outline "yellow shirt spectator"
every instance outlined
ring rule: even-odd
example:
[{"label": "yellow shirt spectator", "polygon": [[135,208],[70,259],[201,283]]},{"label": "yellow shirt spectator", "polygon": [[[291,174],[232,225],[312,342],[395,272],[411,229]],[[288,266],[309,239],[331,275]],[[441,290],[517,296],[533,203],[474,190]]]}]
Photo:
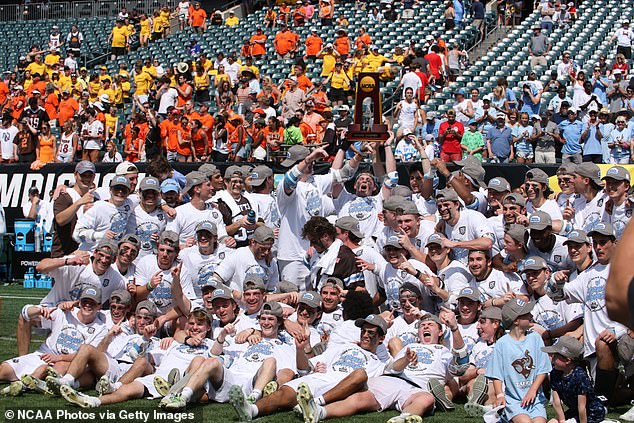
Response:
[{"label": "yellow shirt spectator", "polygon": [[255,77],[259,79],[260,75],[259,68],[254,65],[249,66],[245,65],[244,65],[239,68],[239,75],[241,75],[244,70],[249,70],[254,73]]},{"label": "yellow shirt spectator", "polygon": [[149,36],[150,34],[150,19],[149,19],[145,18],[147,19],[142,20],[139,22],[140,30],[140,34],[143,35]]},{"label": "yellow shirt spectator", "polygon": [[239,22],[239,18],[234,15],[232,15],[226,19],[225,24],[230,27],[232,27],[238,24]]},{"label": "yellow shirt spectator", "polygon": [[336,56],[333,54],[329,53],[325,53],[321,56],[323,60],[321,76],[326,77],[331,74],[334,69],[336,61]]},{"label": "yellow shirt spectator", "polygon": [[26,71],[28,71],[32,74],[37,73],[41,76],[45,75],[46,69],[46,64],[42,63],[39,64],[35,62],[31,62],[26,68]]},{"label": "yellow shirt spectator", "polygon": [[115,136],[116,134],[118,122],[118,115],[111,115],[110,113],[106,113],[105,116],[105,127],[108,128],[108,134],[106,134],[106,137],[111,138]]},{"label": "yellow shirt spectator", "polygon": [[45,57],[44,62],[48,67],[51,67],[53,64],[58,63],[61,57],[59,54],[55,54],[51,53],[52,54],[49,54]]},{"label": "yellow shirt spectator", "polygon": [[140,72],[134,76],[134,81],[136,88],[135,94],[139,95],[147,95],[150,85],[153,80],[151,76],[145,72]]},{"label": "yellow shirt spectator", "polygon": [[368,64],[366,69],[370,72],[375,72],[381,66],[385,63],[387,62],[387,58],[385,56],[378,54],[373,54],[371,53],[366,56]]},{"label": "yellow shirt spectator", "polygon": [[115,99],[116,94],[114,89],[113,88],[109,88],[107,89],[103,89],[99,90],[98,95],[100,98],[103,94],[107,94],[109,98],[109,102],[112,103]]},{"label": "yellow shirt spectator", "polygon": [[126,47],[127,42],[128,30],[125,26],[116,26],[112,28],[111,41],[111,47],[117,47],[122,48]]},{"label": "yellow shirt spectator", "polygon": [[349,90],[350,88],[349,78],[344,71],[340,72],[333,72],[330,80],[331,88],[338,89]]}]

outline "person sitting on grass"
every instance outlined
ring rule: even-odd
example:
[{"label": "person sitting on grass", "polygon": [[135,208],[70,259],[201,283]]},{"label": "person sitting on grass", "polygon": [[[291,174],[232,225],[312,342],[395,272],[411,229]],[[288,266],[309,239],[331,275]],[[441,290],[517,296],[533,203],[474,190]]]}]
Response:
[{"label": "person sitting on grass", "polygon": [[107,331],[104,316],[100,313],[102,293],[99,287],[87,286],[79,296],[79,308],[73,307],[71,302],[69,307],[56,307],[36,306],[32,305],[22,310],[22,316],[26,322],[37,317],[41,317],[41,328],[50,329],[51,333],[37,351],[32,353],[3,362],[0,366],[0,381],[11,381],[12,383],[1,390],[0,395],[18,396],[28,389],[44,393],[50,393],[44,381],[48,366],[51,365],[56,372],[65,372],[71,362],[75,357],[82,344],[98,345],[106,335]]},{"label": "person sitting on grass", "polygon": [[[556,419],[551,419],[548,423],[555,423],[572,419],[580,423],[598,423],[604,420],[607,411],[595,393],[593,384],[582,362],[584,348],[582,343],[574,337],[562,336],[554,345],[540,348],[542,351],[549,354],[553,368],[550,374],[550,380],[553,396],[553,406],[556,415]],[[563,404],[567,409],[564,413]]]},{"label": "person sitting on grass", "polygon": [[[168,375],[178,368],[180,372],[185,370],[195,357],[208,357],[212,346],[212,341],[206,337],[211,327],[211,318],[204,309],[195,309],[190,315],[185,329],[187,335],[183,343],[172,341],[166,351],[155,354],[151,352],[144,357],[139,357],[127,373],[133,373],[142,368],[141,375],[128,383],[124,384],[113,392],[102,396],[98,398],[81,393],[67,385],[60,385],[60,393],[65,400],[84,408],[94,408],[107,405],[114,404],[145,397],[155,398],[161,396],[158,387],[165,393],[169,390],[154,382],[156,375],[163,379],[169,379]],[[121,381],[130,379],[126,375],[122,375]]]}]

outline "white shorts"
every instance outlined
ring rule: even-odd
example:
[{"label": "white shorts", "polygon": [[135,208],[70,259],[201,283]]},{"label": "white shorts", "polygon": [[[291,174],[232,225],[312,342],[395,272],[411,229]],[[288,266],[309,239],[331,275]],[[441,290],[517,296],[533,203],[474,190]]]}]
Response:
[{"label": "white shorts", "polygon": [[416,394],[423,393],[428,391],[414,386],[404,380],[397,377],[385,376],[378,376],[380,377],[369,378],[367,382],[368,389],[374,396],[380,407],[379,411],[383,411],[391,408],[395,408],[400,411],[407,400],[412,396]]},{"label": "white shorts", "polygon": [[120,377],[128,371],[132,365],[131,363],[127,363],[119,362],[113,358],[108,355],[106,355],[108,362],[108,368],[107,373],[109,376],[110,380],[114,381],[118,381]]},{"label": "white shorts", "polygon": [[311,374],[292,380],[285,384],[284,386],[288,386],[297,392],[299,384],[305,383],[309,386],[314,397],[318,397],[321,396],[330,390],[346,377],[346,375],[342,374],[343,377],[336,377],[340,375],[337,372],[337,376],[333,376],[333,373],[311,373]]},{"label": "white shorts", "polygon": [[89,140],[84,142],[84,147],[82,147],[86,150],[100,150],[101,148],[101,143],[98,142],[93,140]]},{"label": "white shorts", "polygon": [[58,160],[63,163],[68,163],[72,162],[73,158],[73,154],[65,155],[58,154],[57,157]]},{"label": "white shorts", "polygon": [[204,388],[208,395],[209,399],[221,403],[225,403],[229,401],[229,392],[232,386],[237,385],[239,386],[248,394],[252,391],[255,377],[255,375],[250,373],[232,371],[223,367],[224,371],[223,378],[221,386],[217,389],[213,387],[211,382],[207,381]]},{"label": "white shorts", "polygon": [[26,355],[21,356],[5,361],[13,370],[18,379],[25,375],[29,375],[33,373],[37,368],[43,365],[47,365],[47,363],[43,360],[41,358],[42,353],[38,352],[34,352]]}]

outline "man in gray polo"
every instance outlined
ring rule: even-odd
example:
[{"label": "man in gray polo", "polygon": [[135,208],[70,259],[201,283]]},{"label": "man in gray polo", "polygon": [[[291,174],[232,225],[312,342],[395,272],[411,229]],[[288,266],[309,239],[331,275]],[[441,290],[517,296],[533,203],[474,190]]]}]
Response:
[{"label": "man in gray polo", "polygon": [[547,66],[547,61],[545,57],[551,48],[551,44],[549,40],[546,36],[541,33],[541,27],[536,25],[533,29],[533,36],[529,44],[529,52],[531,57],[530,62],[533,69],[538,65]]}]

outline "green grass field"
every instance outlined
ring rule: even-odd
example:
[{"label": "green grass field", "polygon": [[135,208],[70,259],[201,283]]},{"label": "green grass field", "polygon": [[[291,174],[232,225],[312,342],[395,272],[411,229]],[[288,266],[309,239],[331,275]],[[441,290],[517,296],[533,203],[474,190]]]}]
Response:
[{"label": "green grass field", "polygon": [[[0,360],[6,360],[17,355],[15,332],[19,312],[24,304],[35,304],[45,295],[46,291],[39,289],[24,289],[20,286],[0,286]],[[32,393],[28,393],[22,396],[14,398],[1,398],[0,403],[0,421],[15,422],[19,420],[10,420],[5,417],[5,410],[30,407],[62,409],[75,414],[81,410],[59,398],[51,398]],[[230,405],[223,404],[212,404],[202,406],[192,407],[191,411],[196,413],[196,422],[230,422],[238,420]],[[124,410],[130,413],[140,410],[150,412],[157,407],[158,401],[137,400],[97,410],[103,412],[109,410],[113,412],[108,420],[116,420],[120,422],[133,422],[144,421],[140,418],[122,418],[120,412]],[[432,423],[456,423],[468,419],[461,405],[457,405],[456,410],[450,413],[439,413],[425,420]],[[336,422],[364,422],[373,423],[384,422],[398,413],[394,411],[382,413],[375,413],[331,421]],[[299,421],[292,412],[285,412],[257,420],[263,422],[295,422]],[[100,419],[98,414],[92,419],[76,414],[75,420],[71,420],[67,418],[63,421],[106,421],[106,419]],[[613,410],[609,417],[615,419],[629,408],[624,406]],[[31,351],[35,350],[41,342],[42,338],[33,338],[31,345]],[[549,417],[553,414],[549,407]],[[30,418],[30,422],[39,421]],[[159,419],[165,421],[170,419]],[[200,418],[202,412],[202,421]]]}]

